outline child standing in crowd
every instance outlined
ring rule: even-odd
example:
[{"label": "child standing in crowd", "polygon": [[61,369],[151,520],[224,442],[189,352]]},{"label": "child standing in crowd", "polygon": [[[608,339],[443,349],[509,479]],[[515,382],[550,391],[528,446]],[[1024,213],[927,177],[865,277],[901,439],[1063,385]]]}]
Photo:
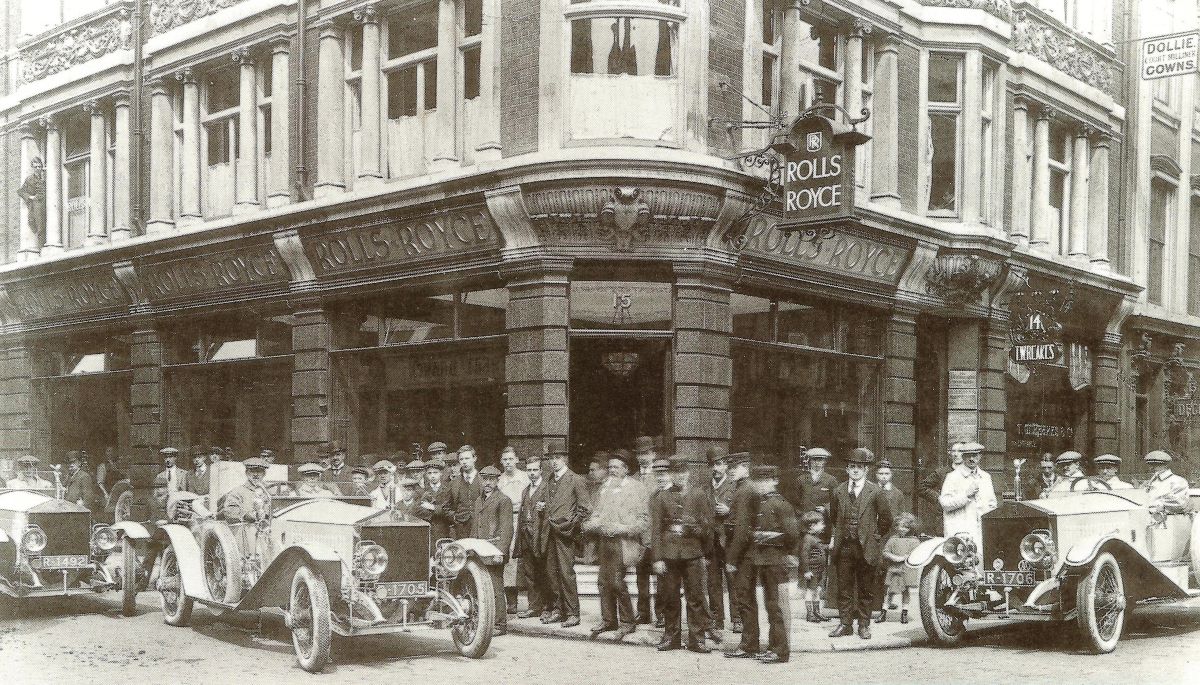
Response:
[{"label": "child standing in crowd", "polygon": [[888,601],[875,622],[882,622],[886,620],[887,608],[896,609],[902,600],[901,623],[907,623],[911,596],[911,588],[916,585],[915,569],[908,569],[905,564],[907,558],[920,542],[916,534],[915,518],[913,514],[905,512],[895,517],[892,536],[888,540],[883,550],[883,556],[887,563],[885,585]]},{"label": "child standing in crowd", "polygon": [[821,536],[825,528],[825,522],[823,514],[817,511],[809,511],[803,515],[801,521],[805,534],[798,556],[799,562],[799,587],[805,590],[806,621],[815,623],[826,621],[820,612],[820,595],[825,573],[828,549],[826,544],[822,543]]}]

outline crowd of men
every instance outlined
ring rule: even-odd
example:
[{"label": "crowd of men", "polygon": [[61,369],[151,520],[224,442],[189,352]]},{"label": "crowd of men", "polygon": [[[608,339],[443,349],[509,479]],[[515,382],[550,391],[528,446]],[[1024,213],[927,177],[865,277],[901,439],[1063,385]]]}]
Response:
[{"label": "crowd of men", "polygon": [[[823,448],[802,449],[794,468],[752,463],[751,455],[710,448],[706,455],[710,478],[696,478],[686,456],[660,457],[652,437],[639,437],[631,450],[600,451],[591,456],[587,476],[571,471],[565,445],[551,444],[521,461],[512,447],[503,449],[496,465],[479,468],[477,451],[467,444],[453,451],[437,441],[408,461],[363,455],[353,467],[337,442],[323,445],[315,461],[288,467],[288,479],[264,479],[276,457],[269,448],[242,462],[247,479],[210,506],[212,514],[232,523],[263,521],[272,497],[350,497],[402,519],[428,521],[433,539],[473,537],[488,540],[505,553],[505,565],[493,567],[498,634],[506,633],[508,616],[518,613],[518,593],[525,590],[528,607],[518,615],[573,628],[582,619],[575,566],[579,560],[597,564],[601,615],[590,636],[611,632],[620,640],[648,623],[664,629],[659,651],[685,648],[707,654],[720,639],[727,619],[740,640],[725,656],[778,664],[789,660],[789,585],[793,576],[804,593],[806,621],[824,623],[823,594],[830,576],[835,580],[838,621],[829,636],[871,638],[871,623],[886,620],[885,584],[905,602],[900,621],[907,622],[908,608],[902,561],[912,545],[892,545],[895,538],[915,540],[913,516],[905,511],[906,496],[892,482],[891,464],[862,447],[848,454],[844,481],[824,471],[831,454]],[[992,477],[980,466],[984,445],[969,441],[951,446],[948,466],[934,470],[919,485],[920,496],[940,509],[944,534],[981,534],[981,516],[998,505]],[[155,477],[154,519],[190,517],[193,500],[208,493],[208,471],[232,454],[224,448],[192,449],[190,469],[180,465],[178,449],[161,449],[162,469]],[[100,506],[121,476],[111,450],[92,477],[85,452],[68,453],[68,477],[51,483],[38,475],[38,458],[23,456],[5,477],[7,488],[61,488],[63,498],[92,508]],[[1092,459],[1097,475],[1084,475],[1082,454],[1067,450],[1016,485],[1016,497],[1046,497],[1084,487],[1134,488],[1119,477],[1120,458],[1109,453]],[[1171,471],[1171,454],[1155,450],[1143,458],[1154,474],[1143,483],[1151,513],[1188,512],[1188,481]],[[764,650],[759,632],[759,588],[769,628]],[[636,598],[627,590],[626,575],[631,568],[636,576]],[[687,609],[687,637],[682,636],[683,604]]]}]

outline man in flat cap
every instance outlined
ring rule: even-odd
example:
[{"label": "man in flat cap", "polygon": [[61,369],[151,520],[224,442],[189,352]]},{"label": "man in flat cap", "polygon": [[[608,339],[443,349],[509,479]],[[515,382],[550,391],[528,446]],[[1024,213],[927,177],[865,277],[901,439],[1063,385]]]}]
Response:
[{"label": "man in flat cap", "polygon": [[578,592],[574,567],[574,545],[582,523],[590,515],[591,505],[585,478],[568,469],[568,454],[564,445],[554,444],[546,453],[551,468],[547,478],[545,498],[538,506],[542,511],[546,525],[542,528],[540,546],[545,554],[548,572],[559,602],[559,610],[565,617],[563,627],[578,626],[580,621]]},{"label": "man in flat cap", "polygon": [[711,543],[712,525],[712,504],[703,488],[692,486],[686,458],[677,455],[669,460],[673,486],[656,497],[651,508],[650,517],[651,548],[654,560],[654,572],[658,574],[664,596],[665,632],[657,650],[666,651],[682,648],[680,589],[682,586],[687,603],[688,650],[703,653],[711,651],[705,644],[709,628],[704,596],[703,559]]},{"label": "man in flat cap", "polygon": [[354,497],[369,497],[372,489],[369,484],[372,477],[372,472],[370,468],[365,466],[360,465],[351,468],[351,486],[349,496]]},{"label": "man in flat cap", "polygon": [[[790,612],[787,561],[788,556],[793,554],[799,541],[799,531],[796,521],[794,506],[778,492],[778,468],[771,465],[758,465],[753,468],[751,476],[755,496],[752,506],[741,512],[729,551],[730,564],[738,568],[749,566],[751,570],[750,588],[744,609],[742,638],[739,647],[725,656],[732,658],[757,658],[763,664],[787,663],[791,657],[788,627]],[[756,584],[761,584],[769,627],[768,648],[765,652],[758,652],[760,641],[757,600],[755,590]]]},{"label": "man in flat cap", "polygon": [[226,494],[221,501],[220,507],[223,518],[229,523],[256,522],[262,520],[270,514],[270,496],[264,483],[268,465],[261,458],[253,457],[243,461],[246,481]]},{"label": "man in flat cap", "polygon": [[167,474],[169,492],[194,492],[191,472],[178,466],[179,450],[173,447],[165,447],[158,450],[164,466],[162,473]]},{"label": "man in flat cap", "polygon": [[840,622],[829,637],[839,637],[852,634],[854,620],[858,621],[858,637],[870,640],[871,613],[875,604],[883,542],[887,537],[893,521],[893,513],[878,486],[867,479],[867,471],[875,456],[869,449],[859,447],[851,452],[846,469],[848,480],[839,485],[831,501],[831,520],[833,527],[831,542],[831,558],[836,568]]},{"label": "man in flat cap", "polygon": [[474,504],[481,494],[482,484],[476,466],[477,456],[473,447],[469,445],[464,445],[457,450],[457,454],[459,466],[459,477],[450,483],[455,510],[455,532],[457,537],[467,537],[473,528],[473,522]]},{"label": "man in flat cap", "polygon": [[320,498],[333,498],[334,494],[326,483],[322,483],[322,476],[325,470],[320,464],[313,462],[308,462],[301,465],[297,469],[301,477],[301,481],[295,488],[296,495],[301,497]]},{"label": "man in flat cap", "polygon": [[[501,472],[496,467],[488,465],[476,474],[480,483],[480,493],[473,504],[472,527],[470,537],[488,541],[501,551],[507,562],[513,536],[512,501],[498,489],[498,482]],[[507,634],[507,603],[504,589],[503,564],[492,564],[487,567],[492,580],[495,608],[495,634],[502,635]]]},{"label": "man in flat cap", "polygon": [[1082,456],[1078,451],[1069,450],[1063,452],[1056,458],[1055,463],[1060,476],[1054,486],[1043,497],[1048,496],[1052,493],[1068,493],[1072,491],[1072,486],[1078,479],[1086,477],[1081,467]]},{"label": "man in flat cap", "polygon": [[1056,469],[1055,459],[1051,453],[1048,452],[1043,454],[1041,458],[1038,478],[1033,484],[1038,498],[1045,498],[1054,488],[1060,479]]},{"label": "man in flat cap", "polygon": [[982,515],[997,508],[997,501],[991,476],[979,466],[984,448],[980,443],[972,442],[961,445],[963,463],[946,477],[939,500],[943,510],[944,534],[949,536],[967,533],[978,545],[982,538]]},{"label": "man in flat cap", "polygon": [[[789,499],[795,505],[796,513],[798,517],[810,511],[820,512],[828,522],[830,501],[838,486],[835,478],[824,470],[831,456],[828,450],[820,447],[814,447],[803,451],[808,463],[807,473],[799,475],[798,484],[799,499]],[[824,536],[827,541],[829,533],[828,529]],[[784,497],[789,495],[784,491]]]},{"label": "man in flat cap", "polygon": [[405,467],[405,472],[408,477],[414,480],[415,484],[415,491],[419,498],[425,487],[425,462],[419,458],[415,458],[409,461]]},{"label": "man in flat cap", "polygon": [[1121,458],[1113,454],[1103,454],[1094,458],[1093,462],[1098,470],[1098,478],[1108,484],[1113,490],[1132,489],[1133,485],[1121,479],[1118,475],[1121,463]]},{"label": "man in flat cap", "polygon": [[596,497],[591,515],[583,524],[584,531],[594,536],[597,541],[599,564],[598,582],[600,594],[601,622],[590,630],[593,638],[606,631],[617,631],[617,640],[635,631],[635,616],[625,577],[627,566],[636,564],[643,554],[642,540],[649,528],[650,520],[646,497],[641,483],[628,475],[635,458],[626,450],[614,450],[609,456],[607,467],[609,476],[603,483]]},{"label": "man in flat cap", "polygon": [[378,460],[372,468],[379,485],[371,493],[372,506],[377,509],[391,509],[399,499],[399,493],[394,480],[396,468],[390,460]]},{"label": "man in flat cap", "polygon": [[1189,495],[1189,482],[1184,478],[1171,471],[1172,456],[1164,450],[1153,450],[1144,457],[1145,463],[1152,468],[1154,473],[1142,486],[1149,495],[1147,506],[1152,515],[1182,514],[1192,511]]},{"label": "man in flat cap", "polygon": [[68,453],[68,477],[64,499],[85,507],[94,512],[99,511],[103,506],[103,502],[100,498],[98,490],[94,483],[93,478],[87,469],[86,452],[72,451]]},{"label": "man in flat cap", "polygon": [[[652,598],[650,579],[652,572],[652,562],[650,548],[649,529],[643,540],[645,549],[643,556],[636,566],[635,570],[637,591],[636,610],[636,624],[648,624],[657,621],[662,622],[662,605],[660,597],[656,595]],[[635,440],[635,454],[639,468],[636,477],[642,485],[647,501],[647,512],[651,507],[654,496],[660,490],[654,468],[654,462],[658,459],[653,439],[649,436],[641,436]],[[654,614],[650,614],[653,602]]]},{"label": "man in flat cap", "polygon": [[426,485],[421,494],[419,516],[431,524],[431,545],[441,539],[454,539],[455,509],[451,487],[443,482],[442,478],[446,466],[441,458],[435,457],[425,461],[426,477]]},{"label": "man in flat cap", "polygon": [[[723,630],[725,626],[725,587],[729,587],[732,596],[732,577],[726,578],[725,550],[729,540],[726,533],[726,527],[737,482],[729,475],[729,457],[724,447],[713,445],[706,450],[706,457],[712,477],[705,480],[702,486],[713,507],[714,521],[711,550],[707,565],[706,589],[713,627],[717,630]],[[736,623],[737,617],[731,596],[731,621]]]}]

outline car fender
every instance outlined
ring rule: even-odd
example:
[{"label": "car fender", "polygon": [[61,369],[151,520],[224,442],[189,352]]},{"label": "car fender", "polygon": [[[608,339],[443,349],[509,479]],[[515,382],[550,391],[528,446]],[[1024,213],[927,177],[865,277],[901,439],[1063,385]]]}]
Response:
[{"label": "car fender", "polygon": [[910,554],[906,560],[907,566],[914,568],[921,568],[927,565],[934,560],[943,556],[942,549],[945,537],[935,537],[920,543]]},{"label": "car fender", "polygon": [[1189,596],[1186,586],[1181,587],[1177,582],[1166,575],[1152,562],[1136,549],[1118,536],[1116,532],[1109,532],[1088,537],[1076,543],[1065,553],[1055,566],[1053,577],[1080,576],[1086,573],[1100,554],[1107,552],[1114,556],[1125,580],[1125,592],[1128,598],[1136,600],[1154,597],[1166,599],[1185,599]]},{"label": "car fender", "polygon": [[151,534],[144,524],[130,521],[115,522],[111,527],[116,530],[120,531],[123,537],[138,540],[147,540],[151,538]]},{"label": "car fender", "polygon": [[159,527],[153,538],[171,546],[174,550],[185,594],[191,598],[206,602],[212,602],[203,571],[203,558],[198,544],[190,529],[180,524],[166,524]]},{"label": "car fender", "polygon": [[455,541],[465,549],[469,557],[475,558],[485,565],[491,565],[502,564],[504,560],[504,552],[490,542],[486,540],[475,538],[466,538]]},{"label": "car fender", "polygon": [[289,546],[277,555],[261,575],[256,583],[241,599],[236,607],[238,611],[258,609],[264,607],[288,607],[290,603],[291,584],[296,571],[303,566],[308,566],[321,577],[328,590],[331,601],[337,602],[341,597],[344,563],[341,557],[327,547],[311,543],[298,543]]},{"label": "car fender", "polygon": [[7,535],[6,531],[0,530],[0,543],[9,542],[11,538]]}]

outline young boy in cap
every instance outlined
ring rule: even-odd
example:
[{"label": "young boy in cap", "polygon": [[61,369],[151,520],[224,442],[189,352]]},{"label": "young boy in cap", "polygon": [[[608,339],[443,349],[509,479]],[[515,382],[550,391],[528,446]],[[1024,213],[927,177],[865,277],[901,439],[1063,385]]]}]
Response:
[{"label": "young boy in cap", "polygon": [[801,524],[804,534],[798,557],[799,566],[798,570],[800,587],[805,591],[806,621],[816,623],[826,621],[820,612],[820,605],[822,585],[825,578],[827,563],[828,547],[822,540],[825,524],[824,516],[819,512],[812,511],[802,514]]},{"label": "young boy in cap", "polygon": [[[755,496],[752,506],[739,513],[735,536],[729,550],[730,564],[737,568],[749,566],[751,570],[750,590],[744,610],[742,639],[739,648],[725,655],[731,658],[756,658],[763,664],[787,663],[791,657],[788,630],[789,606],[787,558],[796,548],[799,536],[793,507],[778,491],[778,468],[770,465],[759,465],[751,469]],[[769,619],[768,650],[758,653],[759,641],[758,607],[755,592],[755,583],[762,585],[765,612]]]},{"label": "young boy in cap", "polygon": [[[474,501],[471,537],[488,541],[501,551],[507,562],[513,536],[512,501],[498,489],[498,482],[501,472],[493,466],[488,465],[478,473],[481,483],[480,496]],[[495,608],[495,634],[504,635],[507,631],[507,605],[503,577],[504,564],[492,564],[487,567],[492,580]]]},{"label": "young boy in cap", "polygon": [[1186,479],[1173,473],[1171,469],[1172,456],[1165,451],[1155,450],[1147,454],[1144,458],[1145,463],[1155,470],[1153,476],[1147,480],[1143,487],[1150,497],[1147,506],[1152,515],[1162,515],[1187,513],[1192,510],[1188,491],[1190,486]]},{"label": "young boy in cap", "polygon": [[703,653],[711,651],[705,644],[709,626],[704,597],[703,558],[710,544],[713,514],[711,502],[702,487],[691,486],[687,460],[677,455],[668,461],[674,486],[659,493],[651,506],[650,529],[655,573],[659,576],[664,596],[665,631],[657,650],[666,651],[682,648],[680,589],[682,585],[687,602],[688,650]]},{"label": "young boy in cap", "polygon": [[350,496],[355,497],[370,497],[371,489],[369,485],[372,474],[371,469],[362,465],[351,468],[351,489]]},{"label": "young boy in cap", "polygon": [[1109,485],[1113,490],[1130,489],[1135,486],[1121,479],[1118,474],[1121,462],[1120,456],[1112,454],[1104,454],[1095,458],[1093,462],[1096,466],[1099,472],[1098,477]]},{"label": "young boy in cap", "polygon": [[397,489],[394,482],[395,467],[391,460],[378,460],[372,467],[379,485],[371,494],[372,506],[379,510],[391,509],[399,499]]},{"label": "young boy in cap", "polygon": [[839,637],[853,634],[853,621],[858,620],[858,637],[870,640],[871,613],[876,603],[875,594],[879,589],[879,572],[883,542],[887,537],[893,521],[893,513],[878,486],[867,479],[867,469],[874,459],[873,453],[865,448],[856,448],[851,454],[846,469],[848,480],[839,485],[831,501],[831,519],[833,527],[831,542],[831,557],[836,567],[840,620],[839,625],[830,633],[830,637]]},{"label": "young boy in cap", "polygon": [[431,544],[441,539],[453,538],[454,506],[450,487],[441,482],[446,463],[437,457],[425,461],[426,475],[426,486],[421,495],[419,516],[431,524]]}]

